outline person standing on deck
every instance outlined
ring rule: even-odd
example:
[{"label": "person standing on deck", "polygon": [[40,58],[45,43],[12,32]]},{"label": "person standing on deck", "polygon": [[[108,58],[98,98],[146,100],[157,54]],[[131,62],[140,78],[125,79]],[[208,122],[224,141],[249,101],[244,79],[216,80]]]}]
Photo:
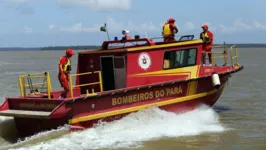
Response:
[{"label": "person standing on deck", "polygon": [[61,57],[59,64],[59,71],[58,78],[61,85],[64,89],[64,90],[60,96],[59,99],[64,98],[66,98],[67,94],[69,90],[69,74],[71,70],[71,63],[70,58],[75,54],[71,48],[68,48],[66,51],[66,55]]},{"label": "person standing on deck", "polygon": [[208,57],[210,65],[211,67],[212,61],[212,46],[214,42],[214,38],[213,33],[208,30],[208,24],[207,26],[206,24],[202,26],[203,31],[200,35],[200,39],[204,40],[203,41],[203,45],[202,46],[203,52],[202,57],[203,65],[206,65],[206,53],[208,53]]},{"label": "person standing on deck", "polygon": [[170,18],[167,23],[165,23],[162,29],[162,33],[164,38],[164,42],[171,42],[175,41],[175,35],[178,31],[178,29],[175,24],[175,20],[174,18]]}]

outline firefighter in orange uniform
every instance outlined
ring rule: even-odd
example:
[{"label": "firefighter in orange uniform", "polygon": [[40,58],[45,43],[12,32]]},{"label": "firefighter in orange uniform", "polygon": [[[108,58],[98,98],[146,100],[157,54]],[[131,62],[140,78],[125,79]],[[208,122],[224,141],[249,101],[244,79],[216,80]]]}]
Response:
[{"label": "firefighter in orange uniform", "polygon": [[175,20],[174,18],[170,18],[167,23],[165,23],[162,30],[163,30],[162,33],[164,38],[164,42],[171,42],[175,41],[175,35],[178,31],[178,29],[175,24]]},{"label": "firefighter in orange uniform", "polygon": [[66,51],[66,55],[62,57],[61,58],[59,64],[59,71],[58,78],[61,85],[64,89],[64,90],[60,96],[59,99],[64,98],[66,98],[67,94],[69,90],[69,76],[71,69],[71,63],[70,58],[75,54],[71,48],[68,48]]},{"label": "firefighter in orange uniform", "polygon": [[203,65],[206,65],[206,52],[208,53],[208,57],[210,65],[212,64],[212,47],[214,40],[214,38],[213,33],[208,30],[208,24],[207,26],[206,24],[202,26],[203,31],[200,35],[200,39],[204,40],[203,41],[203,48],[202,46],[203,50],[202,58],[203,60]]}]

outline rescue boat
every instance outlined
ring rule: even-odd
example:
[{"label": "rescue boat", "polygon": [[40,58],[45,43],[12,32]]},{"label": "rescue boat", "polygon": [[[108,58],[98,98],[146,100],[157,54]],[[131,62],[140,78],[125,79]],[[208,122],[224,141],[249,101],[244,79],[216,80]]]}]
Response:
[{"label": "rescue boat", "polygon": [[[184,112],[194,109],[202,104],[213,106],[221,95],[229,78],[232,74],[242,70],[243,66],[238,63],[238,49],[235,45],[230,47],[225,45],[213,46],[212,65],[202,65],[202,40],[194,39],[194,35],[186,35],[174,42],[168,43],[157,41],[149,37],[141,38],[136,35],[133,39],[113,40],[108,40],[103,42],[100,49],[92,50],[84,50],[78,53],[77,71],[69,76],[70,82],[70,90],[66,99],[59,99],[62,90],[53,90],[51,85],[50,72],[21,75],[18,78],[20,95],[12,97],[8,97],[0,107],[0,115],[14,117],[18,133],[20,137],[24,137],[32,135],[44,130],[50,130],[66,124],[76,127],[87,128],[92,127],[100,121],[111,121],[119,119],[128,114],[150,107],[155,106],[170,112]],[[33,82],[35,79],[40,79],[44,82]],[[226,62],[230,57],[231,63]]]}]

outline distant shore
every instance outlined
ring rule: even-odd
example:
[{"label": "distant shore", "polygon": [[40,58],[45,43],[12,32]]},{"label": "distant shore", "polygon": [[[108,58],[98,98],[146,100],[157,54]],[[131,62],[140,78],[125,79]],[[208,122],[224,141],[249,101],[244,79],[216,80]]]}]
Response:
[{"label": "distant shore", "polygon": [[[101,47],[102,46],[93,45],[89,45],[87,46],[56,46],[40,47],[33,47],[29,48],[23,47],[0,47],[0,51],[24,51],[22,50],[29,51],[46,50],[66,50],[67,48],[71,48],[75,50],[85,50],[100,49]],[[226,43],[227,46],[235,45],[239,48],[266,48],[266,44],[238,44]],[[213,44],[216,45],[224,45],[222,44]]]}]

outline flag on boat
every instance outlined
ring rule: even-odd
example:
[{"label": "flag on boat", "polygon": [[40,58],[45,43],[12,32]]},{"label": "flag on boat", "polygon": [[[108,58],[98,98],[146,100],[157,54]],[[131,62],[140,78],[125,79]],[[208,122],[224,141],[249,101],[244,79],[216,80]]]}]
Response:
[{"label": "flag on boat", "polygon": [[100,29],[100,31],[105,32],[107,31],[106,27],[106,23],[105,22],[104,27],[103,25]]}]

